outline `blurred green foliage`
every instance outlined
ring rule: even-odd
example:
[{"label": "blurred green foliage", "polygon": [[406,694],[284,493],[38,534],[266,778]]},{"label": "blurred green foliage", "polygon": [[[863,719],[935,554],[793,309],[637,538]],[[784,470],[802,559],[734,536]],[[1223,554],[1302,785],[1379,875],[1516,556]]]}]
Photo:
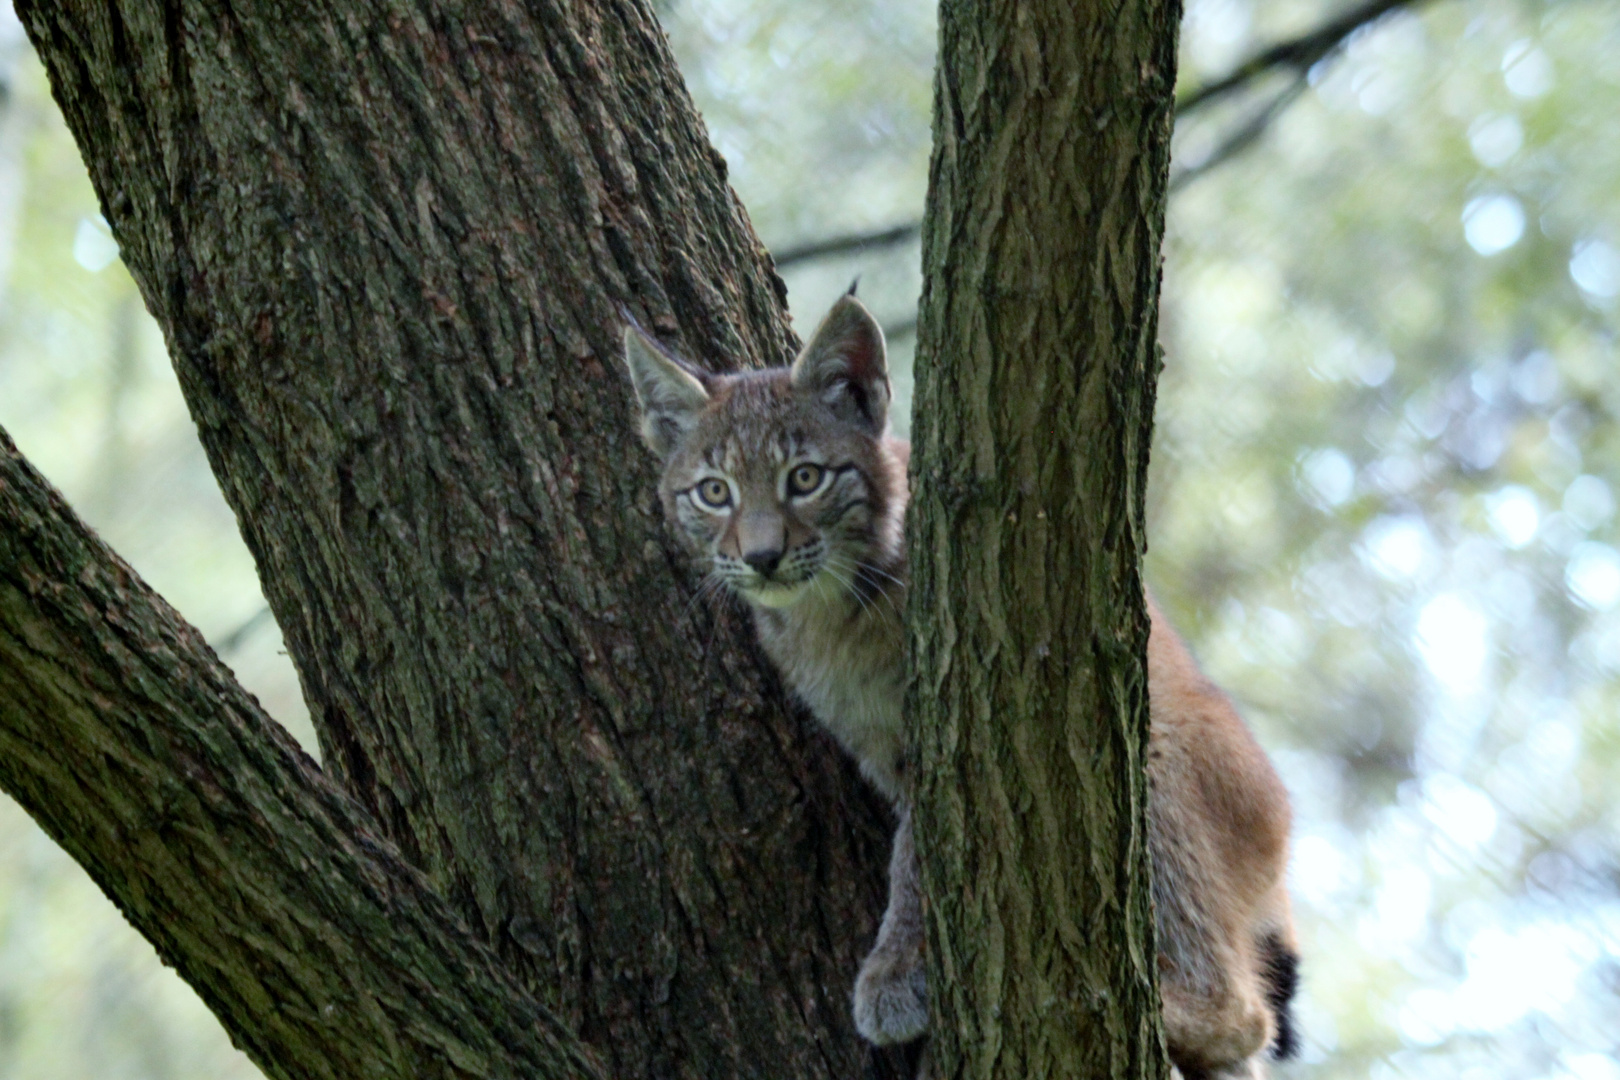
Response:
[{"label": "blurred green foliage", "polygon": [[[1620,295],[1620,8],[1587,0],[1436,0],[1418,14],[1394,13],[1309,73],[1308,87],[1246,153],[1181,187],[1171,203],[1161,332],[1166,350],[1150,503],[1150,579],[1214,677],[1235,694],[1276,759],[1296,799],[1297,827],[1292,879],[1305,946],[1304,1061],[1277,1070],[1290,1076],[1620,1079],[1620,587],[1617,299]],[[0,22],[0,356],[0,423],[119,551],[211,638],[272,712],[310,741],[294,678],[272,624],[249,622],[261,606],[252,567],[198,449],[158,336],[122,267],[112,262],[84,170],[13,23]],[[761,236],[772,249],[917,219],[925,198],[935,25],[931,6],[860,0],[695,0],[659,6],[691,87]],[[0,808],[0,1077],[225,1077],[254,1071],[81,874],[8,803]],[[908,403],[918,261],[915,241],[795,265],[784,273],[804,330],[859,271],[862,291],[891,330],[900,400]],[[1183,90],[1216,78],[1259,47],[1311,29],[1339,9],[1303,0],[1191,0],[1182,36]],[[1177,162],[1198,162],[1288,78],[1280,74],[1178,126]]]}]

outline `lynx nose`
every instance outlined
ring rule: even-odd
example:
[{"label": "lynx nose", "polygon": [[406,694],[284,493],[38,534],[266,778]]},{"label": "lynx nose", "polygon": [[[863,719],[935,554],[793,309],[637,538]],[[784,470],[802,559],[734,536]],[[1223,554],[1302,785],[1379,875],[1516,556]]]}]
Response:
[{"label": "lynx nose", "polygon": [[742,513],[737,521],[736,541],[743,561],[762,577],[769,578],[780,564],[786,547],[785,520],[777,513],[761,510]]},{"label": "lynx nose", "polygon": [[763,577],[770,577],[781,562],[783,552],[779,547],[766,550],[759,550],[746,553],[742,556],[745,562]]}]

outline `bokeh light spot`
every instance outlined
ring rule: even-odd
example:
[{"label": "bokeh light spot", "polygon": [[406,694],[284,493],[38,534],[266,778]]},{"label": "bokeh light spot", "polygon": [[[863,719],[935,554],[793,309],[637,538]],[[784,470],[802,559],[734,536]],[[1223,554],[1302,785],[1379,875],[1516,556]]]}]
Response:
[{"label": "bokeh light spot", "polygon": [[1478,253],[1488,257],[1499,253],[1515,245],[1523,234],[1526,217],[1517,198],[1504,194],[1493,194],[1472,199],[1465,207],[1462,216],[1465,238],[1470,246]]}]

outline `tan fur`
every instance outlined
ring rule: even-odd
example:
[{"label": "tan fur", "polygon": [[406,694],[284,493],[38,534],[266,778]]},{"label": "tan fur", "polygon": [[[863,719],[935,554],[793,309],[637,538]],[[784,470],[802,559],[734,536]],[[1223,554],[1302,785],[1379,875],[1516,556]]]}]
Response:
[{"label": "tan fur", "polygon": [[1151,623],[1148,653],[1150,736],[1148,771],[1151,793],[1150,845],[1160,946],[1159,962],[1167,1038],[1173,1060],[1184,1071],[1249,1075],[1250,1061],[1277,1038],[1274,1014],[1267,1002],[1262,947],[1269,937],[1293,954],[1297,950],[1284,880],[1290,822],[1287,794],[1270,763],[1224,693],[1203,675],[1150,596],[1147,600]]},{"label": "tan fur", "polygon": [[[789,684],[897,807],[900,819],[890,864],[890,899],[877,940],[856,981],[854,1012],[858,1031],[877,1044],[907,1041],[922,1034],[927,1022],[921,903],[906,795],[902,718],[904,539],[908,445],[887,436],[888,383],[881,332],[858,300],[841,298],[791,368],[721,377],[692,368],[634,329],[627,331],[627,359],[643,412],[643,434],[666,463],[660,492],[667,515],[695,551],[711,560],[711,574],[748,601],[763,645]],[[1265,1048],[1289,1049],[1290,1032],[1278,1032],[1292,991],[1296,946],[1284,883],[1290,818],[1286,794],[1272,767],[1225,695],[1205,678],[1149,596],[1150,835],[1165,1025],[1171,1057],[1184,1079],[1258,1077]],[[822,470],[822,485],[809,495],[795,495],[793,485],[802,467]],[[709,505],[703,493],[724,494],[724,506]]]}]

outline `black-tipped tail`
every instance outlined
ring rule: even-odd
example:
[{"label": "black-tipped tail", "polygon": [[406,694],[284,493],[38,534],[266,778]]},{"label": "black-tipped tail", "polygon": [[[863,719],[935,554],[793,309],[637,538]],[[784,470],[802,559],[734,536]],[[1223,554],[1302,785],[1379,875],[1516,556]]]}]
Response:
[{"label": "black-tipped tail", "polygon": [[1299,1052],[1299,1035],[1291,1010],[1292,1000],[1298,988],[1299,976],[1299,956],[1284,944],[1278,935],[1272,934],[1262,942],[1262,978],[1266,987],[1266,999],[1275,1016],[1276,1035],[1271,1047],[1271,1054],[1274,1060],[1289,1060]]}]

